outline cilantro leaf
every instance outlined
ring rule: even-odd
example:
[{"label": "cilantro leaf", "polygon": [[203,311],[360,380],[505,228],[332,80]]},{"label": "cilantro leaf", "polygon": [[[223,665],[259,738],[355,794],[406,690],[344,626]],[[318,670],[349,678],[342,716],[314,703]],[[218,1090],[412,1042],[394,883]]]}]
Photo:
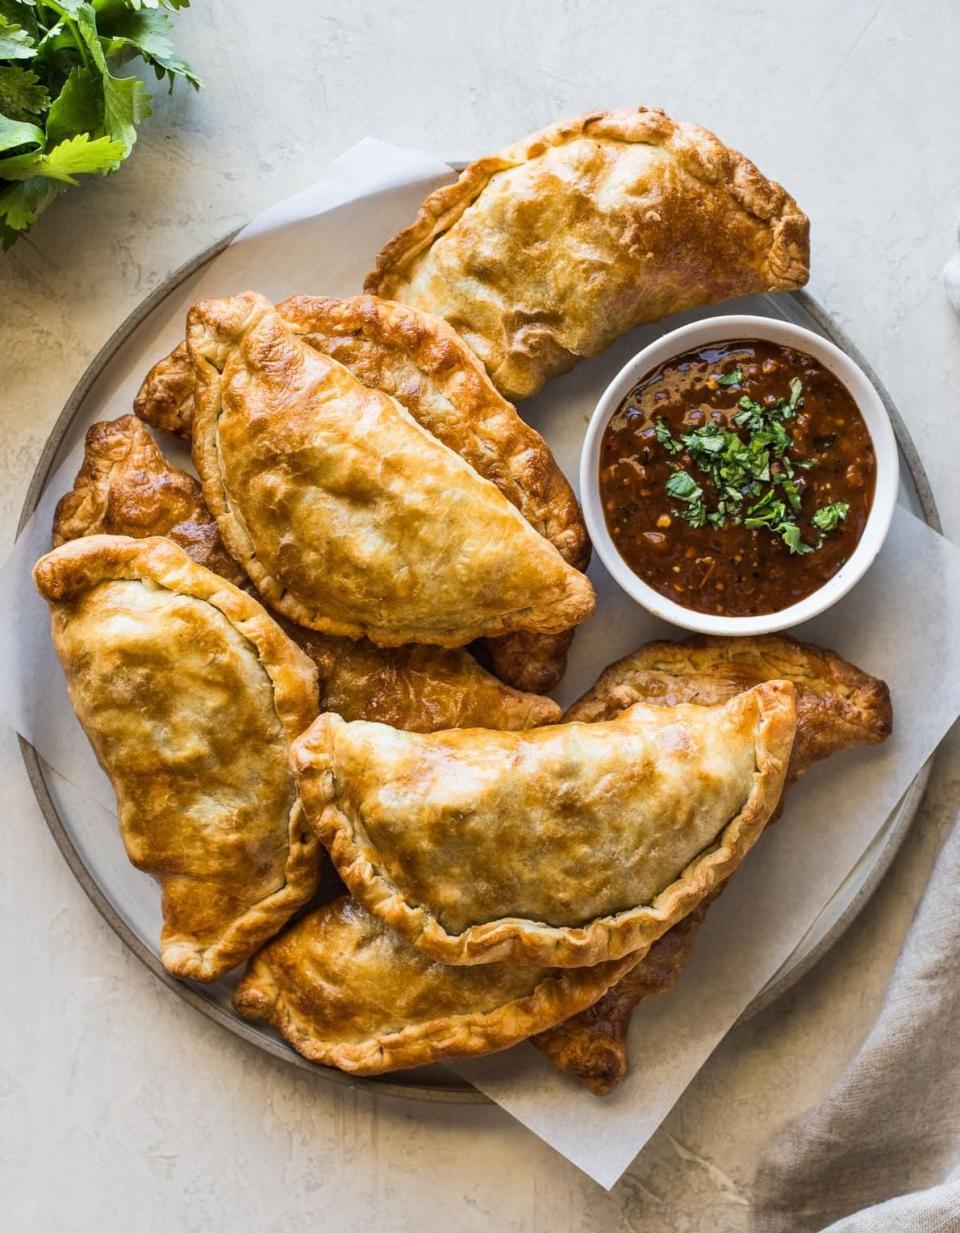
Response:
[{"label": "cilantro leaf", "polygon": [[670,453],[676,454],[682,451],[682,444],[674,438],[671,433],[668,426],[662,418],[658,418],[655,423],[654,428],[657,441]]},{"label": "cilantro leaf", "polygon": [[171,92],[177,76],[182,77],[196,89],[200,89],[200,81],[184,60],[175,54],[171,38],[172,24],[165,13],[156,9],[146,10],[142,8],[136,11],[124,10],[99,21],[100,34],[107,40],[105,51],[108,60],[112,63],[121,64],[139,55],[152,66],[158,79],[168,78]]},{"label": "cilantro leaf", "polygon": [[793,378],[790,383],[790,394],[789,407],[796,408],[799,403],[802,393],[803,388],[802,381],[798,378]]},{"label": "cilantro leaf", "polygon": [[799,525],[793,522],[783,522],[775,528],[780,535],[790,552],[795,555],[804,554],[814,551],[814,546],[809,544],[802,540]]},{"label": "cilantro leaf", "polygon": [[0,192],[0,226],[4,247],[8,249],[19,233],[29,228],[43,211],[64,188],[62,183],[40,177],[35,177],[20,183],[14,184]]},{"label": "cilantro leaf", "polygon": [[36,73],[20,65],[0,66],[0,113],[14,121],[29,122],[39,119],[49,106],[50,100],[46,87],[42,84]]},{"label": "cilantro leaf", "polygon": [[6,60],[29,59],[36,55],[36,48],[28,32],[17,22],[12,21],[6,16],[0,15],[0,59]]},{"label": "cilantro leaf", "polygon": [[839,501],[819,508],[814,512],[812,519],[813,525],[823,532],[830,532],[836,529],[846,518],[849,512],[849,502]]},{"label": "cilantro leaf", "polygon": [[125,157],[130,153],[137,138],[136,125],[151,113],[150,99],[140,78],[133,77],[119,78],[112,75],[109,70],[103,45],[98,33],[95,9],[88,3],[81,3],[71,0],[77,29],[102,80],[104,107],[104,126],[109,136],[123,144]]},{"label": "cilantro leaf", "polygon": [[3,166],[5,178],[15,180],[40,176],[74,185],[78,182],[73,177],[77,174],[102,173],[117,169],[124,156],[123,144],[106,136],[91,140],[88,134],[83,133],[61,142],[47,153],[33,153],[5,160]]},{"label": "cilantro leaf", "polygon": [[[35,150],[42,149],[45,139],[43,130],[33,124],[9,119],[4,115],[0,115],[0,152],[16,149],[23,146],[31,146]],[[0,164],[0,168],[5,168],[10,160],[5,160]]]},{"label": "cilantro leaf", "polygon": [[103,96],[99,80],[92,69],[76,67],[69,74],[60,93],[51,106],[47,119],[47,134],[49,142],[56,143],[82,133],[99,134],[103,130],[104,109]]},{"label": "cilantro leaf", "polygon": [[688,472],[682,469],[677,469],[670,476],[666,482],[665,487],[667,494],[681,501],[692,502],[698,500],[703,494],[703,490]]},{"label": "cilantro leaf", "polygon": [[742,384],[743,378],[743,371],[739,366],[717,378],[717,384],[721,386],[729,386]]},{"label": "cilantro leaf", "polygon": [[796,484],[791,479],[782,479],[781,486],[788,499],[789,504],[794,511],[798,513],[801,508],[801,496]]}]

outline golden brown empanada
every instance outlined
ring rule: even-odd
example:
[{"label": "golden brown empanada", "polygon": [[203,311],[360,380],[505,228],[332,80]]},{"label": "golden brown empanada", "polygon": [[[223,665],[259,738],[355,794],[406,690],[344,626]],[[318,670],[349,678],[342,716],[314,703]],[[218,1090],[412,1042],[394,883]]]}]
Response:
[{"label": "golden brown empanada", "polygon": [[234,1006],[244,1017],[269,1021],[306,1058],[354,1073],[371,1074],[448,1059],[489,1053],[505,1048],[589,1005],[637,961],[633,956],[587,968],[564,969],[498,964],[458,967],[437,963],[406,943],[384,923],[347,896],[312,912],[266,946],[251,962],[235,993]]},{"label": "golden brown empanada", "polygon": [[[419,646],[377,648],[364,639],[356,641],[320,634],[277,618],[281,627],[316,664],[320,672],[320,706],[350,719],[369,719],[416,731],[478,726],[519,729],[555,722],[561,710],[552,699],[511,689],[484,670],[466,650]],[[185,472],[169,465],[145,426],[133,415],[90,427],[83,462],[72,489],[58,503],[53,525],[53,546],[79,537],[103,533],[133,536],[165,535],[185,549],[193,560],[242,587],[252,587],[244,573],[223,546],[216,523],[204,502],[199,483]]]},{"label": "golden brown empanada", "polygon": [[561,634],[593,611],[593,589],[486,479],[416,423],[395,399],[362,385],[344,366],[302,343],[261,295],[248,294],[194,306],[188,320],[188,346],[198,374],[193,451],[207,500],[227,546],[271,605],[301,625],[351,637],[366,635],[382,646],[413,642],[449,646],[517,630]]},{"label": "golden brown empanada", "polygon": [[288,759],[289,743],[317,714],[316,670],[252,597],[194,562],[171,541],[98,535],[71,541],[41,558],[34,570],[36,585],[51,607],[53,642],[64,669],[73,708],[115,790],[123,840],[132,863],[157,877],[162,887],[161,961],[176,976],[210,982],[249,956],[313,895],[318,882],[321,848],[307,826]]},{"label": "golden brown empanada", "polygon": [[759,685],[718,708],[636,706],[607,723],[563,725],[517,733],[464,730],[422,735],[323,714],[292,748],[308,818],[352,894],[409,941],[442,962],[466,964],[508,961],[566,967],[593,964],[646,948],[734,871],[779,802],[795,727],[794,688],[788,681]]},{"label": "golden brown empanada", "polygon": [[[468,461],[477,473],[494,483],[535,529],[551,541],[568,563],[583,571],[589,561],[589,544],[579,504],[544,441],[497,392],[474,354],[444,321],[408,307],[366,295],[345,299],[297,296],[278,304],[277,311],[287,325],[309,345],[341,362],[366,385],[395,397],[421,426]],[[489,647],[496,675],[520,688],[543,692],[553,688],[562,676],[573,631],[555,635],[518,633],[491,640]],[[194,370],[184,343],[150,370],[136,398],[136,414],[156,427],[189,439],[194,406]]]},{"label": "golden brown empanada", "polygon": [[414,223],[385,245],[365,289],[386,299],[397,300],[445,318],[477,353],[498,389],[512,401],[531,396],[550,377],[569,370],[580,358],[600,353],[628,329],[681,310],[753,293],[801,287],[808,277],[808,220],[781,186],[766,179],[751,162],[697,125],[673,122],[661,110],[638,107],[588,114],[533,134],[496,155],[471,163],[454,184],[436,190],[425,200]]},{"label": "golden brown empanada", "polygon": [[[779,635],[750,638],[693,637],[680,642],[652,642],[605,670],[594,687],[567,712],[567,720],[606,721],[638,701],[669,707],[681,703],[719,704],[765,679],[792,679],[797,695],[797,730],[787,776],[790,783],[815,761],[857,745],[881,743],[892,731],[892,711],[887,684],[851,665],[832,652]],[[705,903],[665,934],[631,972],[588,1010],[533,1040],[561,1069],[577,1077],[596,1093],[610,1092],[627,1073],[626,1037],[633,1009],[643,998],[670,988],[685,963],[710,901]]]}]

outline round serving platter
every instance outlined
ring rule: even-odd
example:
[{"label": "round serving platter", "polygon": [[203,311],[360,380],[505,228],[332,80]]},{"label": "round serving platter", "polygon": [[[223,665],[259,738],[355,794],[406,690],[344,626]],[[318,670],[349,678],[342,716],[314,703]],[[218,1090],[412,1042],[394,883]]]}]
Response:
[{"label": "round serving platter", "polygon": [[[306,1061],[270,1029],[243,1021],[229,1005],[236,976],[208,987],[176,980],[163,969],[156,947],[156,932],[145,928],[139,907],[109,874],[109,867],[92,858],[89,830],[79,820],[77,793],[21,738],[21,749],[28,775],[51,832],[72,871],[104,919],[140,960],[176,994],[238,1037],[292,1065],[330,1081],[414,1099],[464,1103],[487,1103],[487,1098],[444,1066],[431,1066],[386,1077],[357,1078]],[[899,847],[919,807],[929,774],[929,765],[920,772],[863,857],[782,966],[741,1016],[741,1023],[780,996],[802,976],[842,934],[879,883]],[[96,399],[98,381],[140,328],[157,313],[164,313],[167,302],[230,244],[231,233],[179,269],[139,305],[94,358],[65,405],[40,456],[26,496],[18,530],[28,521],[53,473],[94,411],[102,417],[123,414],[128,408],[103,407]],[[939,531],[939,517],[922,464],[895,405],[864,358],[818,303],[804,291],[787,295],[751,297],[749,310],[794,322],[823,333],[860,364],[875,385],[889,413],[901,452],[902,472],[901,502]],[[672,329],[673,321],[656,328]]]}]

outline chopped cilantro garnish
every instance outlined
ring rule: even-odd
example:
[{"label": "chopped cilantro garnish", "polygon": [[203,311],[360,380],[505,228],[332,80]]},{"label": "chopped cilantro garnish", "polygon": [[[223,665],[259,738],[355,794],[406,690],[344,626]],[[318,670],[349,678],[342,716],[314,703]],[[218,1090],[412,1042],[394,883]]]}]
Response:
[{"label": "chopped cilantro garnish", "polygon": [[654,429],[657,441],[666,448],[669,453],[674,454],[681,452],[683,448],[682,444],[674,438],[665,422],[661,419],[657,419],[654,426]]},{"label": "chopped cilantro garnish", "polygon": [[816,546],[809,544],[802,540],[799,525],[794,522],[785,522],[775,528],[792,554],[804,554],[814,551]]},{"label": "chopped cilantro garnish", "polygon": [[[666,493],[686,506],[676,514],[694,528],[710,525],[720,530],[729,520],[752,530],[765,530],[780,537],[791,554],[811,553],[821,546],[824,534],[836,529],[848,515],[849,504],[840,501],[816,510],[811,521],[820,533],[817,544],[805,542],[797,519],[802,509],[804,480],[795,480],[796,469],[807,472],[820,464],[819,458],[790,459],[793,439],[785,425],[795,417],[802,400],[803,382],[797,377],[790,382],[790,397],[768,405],[757,403],[745,394],[738,401],[732,429],[712,422],[675,437],[663,419],[655,422],[656,439],[672,456],[685,451],[695,468],[710,481],[717,496],[713,509],[703,488],[688,470],[677,467],[666,481]],[[738,367],[716,379],[721,387],[741,384],[744,372]]]},{"label": "chopped cilantro garnish", "polygon": [[742,384],[743,378],[743,374],[742,369],[738,366],[729,372],[717,378],[717,384],[721,386],[729,386]]},{"label": "chopped cilantro garnish", "polygon": [[821,507],[813,513],[812,522],[821,532],[829,532],[835,530],[837,526],[845,520],[849,511],[849,502],[839,501],[826,506]]},{"label": "chopped cilantro garnish", "polygon": [[704,494],[702,489],[688,472],[682,469],[676,469],[666,481],[666,490],[669,495],[677,499],[689,502],[697,500]]}]

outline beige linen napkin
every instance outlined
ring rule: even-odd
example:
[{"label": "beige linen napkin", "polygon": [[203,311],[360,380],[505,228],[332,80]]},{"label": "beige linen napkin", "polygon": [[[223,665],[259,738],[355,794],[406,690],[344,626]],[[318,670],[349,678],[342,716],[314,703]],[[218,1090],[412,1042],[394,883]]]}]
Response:
[{"label": "beige linen napkin", "polygon": [[960,1229],[960,816],[942,848],[895,969],[880,1012],[858,1055],[823,1102],[776,1139],[758,1168],[753,1226],[760,1233],[911,1233],[958,1233]]}]

